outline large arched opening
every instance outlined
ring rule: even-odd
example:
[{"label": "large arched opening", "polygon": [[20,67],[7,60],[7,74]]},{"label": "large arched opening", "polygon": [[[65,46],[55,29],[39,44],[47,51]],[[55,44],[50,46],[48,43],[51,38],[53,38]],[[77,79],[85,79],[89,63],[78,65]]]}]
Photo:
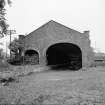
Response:
[{"label": "large arched opening", "polygon": [[80,70],[78,69],[82,68],[82,52],[80,48],[76,45],[71,43],[58,43],[53,45],[52,45],[47,49],[46,54],[47,65],[54,69],[65,69],[76,70]]},{"label": "large arched opening", "polygon": [[24,56],[25,54],[25,64],[32,64],[30,65],[34,64],[32,65],[36,64],[39,64],[39,55],[37,51],[32,49],[28,49],[30,50],[26,50]]}]

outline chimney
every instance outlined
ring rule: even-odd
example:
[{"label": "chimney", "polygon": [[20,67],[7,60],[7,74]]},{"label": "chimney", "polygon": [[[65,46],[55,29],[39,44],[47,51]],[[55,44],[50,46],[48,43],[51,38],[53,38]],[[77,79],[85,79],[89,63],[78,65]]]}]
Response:
[{"label": "chimney", "polygon": [[86,34],[89,34],[91,32],[88,30],[83,32]]},{"label": "chimney", "polygon": [[84,31],[85,36],[89,37],[89,35],[90,31]]},{"label": "chimney", "polygon": [[19,35],[19,40],[23,40],[25,36],[23,35]]}]

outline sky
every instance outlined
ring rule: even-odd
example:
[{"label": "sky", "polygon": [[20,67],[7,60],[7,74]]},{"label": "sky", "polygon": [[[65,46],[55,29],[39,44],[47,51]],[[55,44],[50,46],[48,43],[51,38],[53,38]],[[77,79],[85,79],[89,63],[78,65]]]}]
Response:
[{"label": "sky", "polygon": [[[88,30],[90,31],[90,35],[91,45],[95,50],[96,51],[104,52],[105,53],[105,12],[105,0],[12,0],[12,5],[11,7],[7,6],[7,14],[6,16],[8,21],[7,21],[10,26],[9,29],[10,29],[14,30],[15,28],[17,35],[13,34],[12,37],[13,38],[18,35],[21,34],[27,34],[33,31],[45,23],[51,20],[54,20],[68,27],[76,30],[80,32],[82,32]],[[0,45],[6,50],[6,41],[8,45],[9,40],[9,36],[6,37],[1,39],[0,42],[3,42],[3,45]]]}]

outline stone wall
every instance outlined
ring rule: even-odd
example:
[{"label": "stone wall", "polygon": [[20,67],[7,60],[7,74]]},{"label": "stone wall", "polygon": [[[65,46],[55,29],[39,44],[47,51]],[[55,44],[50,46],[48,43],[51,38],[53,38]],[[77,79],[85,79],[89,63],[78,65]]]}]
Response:
[{"label": "stone wall", "polygon": [[29,49],[31,49],[36,50],[39,54],[39,64],[42,65],[46,65],[46,52],[49,47],[54,44],[59,43],[72,43],[76,45],[81,49],[82,53],[82,64],[83,68],[85,66],[90,66],[93,61],[93,54],[92,50],[90,46],[89,31],[85,31],[82,33],[79,32],[69,28],[65,26],[54,21],[51,21],[47,23],[40,27],[36,30],[31,33],[24,38],[25,46],[25,51]]}]

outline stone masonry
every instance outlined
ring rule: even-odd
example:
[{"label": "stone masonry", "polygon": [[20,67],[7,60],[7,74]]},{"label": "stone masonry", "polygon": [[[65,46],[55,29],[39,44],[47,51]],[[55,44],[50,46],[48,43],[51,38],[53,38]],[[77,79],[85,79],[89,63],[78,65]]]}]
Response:
[{"label": "stone masonry", "polygon": [[82,33],[81,33],[77,31],[67,27],[59,23],[52,20],[47,23],[43,25],[23,38],[25,44],[24,44],[25,46],[24,51],[31,50],[29,49],[37,51],[39,55],[39,64],[42,65],[46,65],[46,52],[49,47],[54,44],[59,43],[72,43],[76,45],[81,49],[82,55],[82,67],[86,67],[90,66],[93,61],[93,54],[91,46],[90,48],[89,32],[90,31],[85,31]]}]

